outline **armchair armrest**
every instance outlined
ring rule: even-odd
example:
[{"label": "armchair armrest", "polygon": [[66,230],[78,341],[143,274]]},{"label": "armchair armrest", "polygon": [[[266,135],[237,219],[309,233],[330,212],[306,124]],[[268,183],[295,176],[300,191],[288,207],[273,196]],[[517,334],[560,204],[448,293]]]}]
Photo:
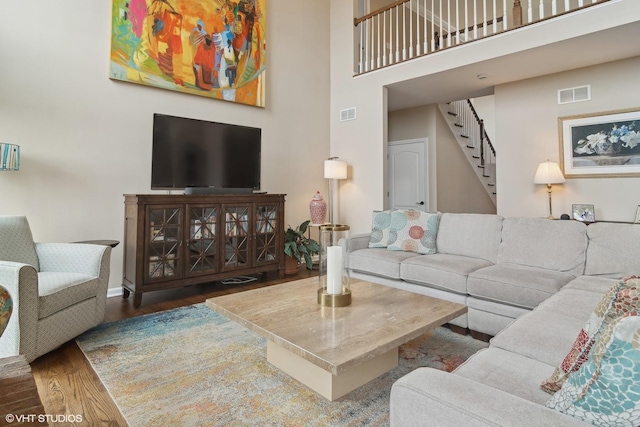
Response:
[{"label": "armchair armrest", "polygon": [[348,252],[352,252],[361,249],[369,248],[368,247],[370,239],[370,233],[364,233],[362,234],[356,234],[349,237],[347,246]]},{"label": "armchair armrest", "polygon": [[16,262],[0,261],[0,282],[8,291],[12,299],[13,307],[13,312],[5,330],[0,339],[0,358],[25,353],[31,354],[35,352],[36,340],[36,324],[38,317],[38,281],[36,269],[30,265]]},{"label": "armchair armrest", "polygon": [[35,245],[41,272],[61,272],[80,273],[96,277],[100,276],[101,272],[101,266],[103,258],[110,255],[111,248],[108,246],[89,244],[65,243],[36,243]]},{"label": "armchair armrest", "polygon": [[561,426],[583,426],[587,424],[569,416],[511,394],[454,374],[430,368],[419,368],[395,382],[392,388],[390,402],[390,416],[391,426],[424,426],[428,425],[439,426],[516,426],[525,424],[532,427]]}]

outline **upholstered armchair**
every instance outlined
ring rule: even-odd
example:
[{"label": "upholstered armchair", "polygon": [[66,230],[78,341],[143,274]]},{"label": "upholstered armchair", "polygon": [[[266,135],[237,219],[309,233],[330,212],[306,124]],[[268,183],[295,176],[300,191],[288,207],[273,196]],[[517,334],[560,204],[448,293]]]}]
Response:
[{"label": "upholstered armchair", "polygon": [[26,216],[0,216],[0,284],[8,290],[13,300],[13,313],[0,340],[0,358],[23,353],[28,362],[56,348],[85,331],[101,323],[104,317],[109,275],[109,269],[111,248],[107,246],[70,243],[34,243]]}]

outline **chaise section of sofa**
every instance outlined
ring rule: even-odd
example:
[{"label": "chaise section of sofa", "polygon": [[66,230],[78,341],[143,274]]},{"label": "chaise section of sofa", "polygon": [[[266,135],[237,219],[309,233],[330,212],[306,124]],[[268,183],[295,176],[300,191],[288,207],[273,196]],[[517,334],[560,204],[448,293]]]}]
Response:
[{"label": "chaise section of sofa", "polygon": [[584,283],[584,287],[565,287],[543,302],[533,310],[523,315],[492,339],[489,348],[479,351],[453,372],[447,373],[428,368],[421,368],[403,377],[393,385],[391,396],[391,426],[423,425],[421,420],[431,420],[429,425],[448,426],[470,425],[497,426],[529,425],[536,426],[573,426],[587,424],[543,406],[552,396],[540,389],[540,384],[549,377],[567,354],[580,330],[599,301],[615,280],[604,278],[594,278]]}]

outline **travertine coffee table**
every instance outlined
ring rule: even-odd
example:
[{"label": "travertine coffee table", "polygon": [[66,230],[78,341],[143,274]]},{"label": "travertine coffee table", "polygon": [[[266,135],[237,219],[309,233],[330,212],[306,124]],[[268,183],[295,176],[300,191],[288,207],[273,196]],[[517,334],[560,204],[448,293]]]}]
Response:
[{"label": "travertine coffee table", "polygon": [[360,280],[351,280],[352,302],[350,306],[338,308],[321,307],[317,302],[317,277],[262,288],[208,299],[207,306],[267,338],[267,360],[272,364],[329,400],[335,400],[397,366],[399,346],[467,312],[466,306]]}]

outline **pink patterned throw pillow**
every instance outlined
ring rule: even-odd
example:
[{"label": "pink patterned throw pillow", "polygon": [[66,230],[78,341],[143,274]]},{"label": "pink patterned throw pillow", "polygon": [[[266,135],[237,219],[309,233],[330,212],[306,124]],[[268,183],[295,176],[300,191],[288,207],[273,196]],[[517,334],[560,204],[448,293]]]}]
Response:
[{"label": "pink patterned throw pillow", "polygon": [[395,210],[391,212],[391,218],[388,244],[387,249],[396,251],[415,252],[421,254],[432,254],[436,253],[436,240],[439,218],[439,213],[430,213],[414,210]]},{"label": "pink patterned throw pillow", "polygon": [[596,307],[585,325],[579,333],[569,352],[563,360],[560,366],[555,369],[551,377],[544,381],[540,386],[545,392],[554,393],[560,390],[569,375],[579,369],[589,357],[595,343],[604,329],[611,323],[622,316],[632,314],[637,315],[640,311],[640,276],[629,276],[614,285],[605,295]]}]

